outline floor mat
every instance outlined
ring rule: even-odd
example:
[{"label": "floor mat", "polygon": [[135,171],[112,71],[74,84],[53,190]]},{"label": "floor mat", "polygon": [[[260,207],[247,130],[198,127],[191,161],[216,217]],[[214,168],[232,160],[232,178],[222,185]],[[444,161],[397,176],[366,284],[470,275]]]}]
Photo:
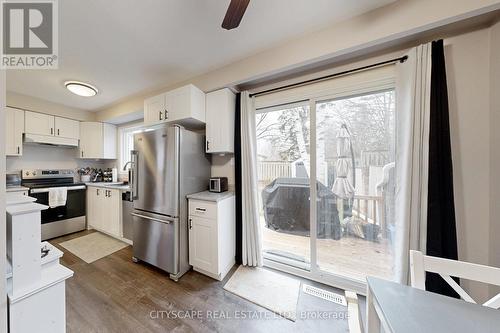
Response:
[{"label": "floor mat", "polygon": [[128,246],[128,244],[101,233],[96,232],[74,239],[59,244],[60,245],[89,264],[90,263],[107,256]]},{"label": "floor mat", "polygon": [[248,267],[240,266],[225,285],[224,289],[237,295],[253,303],[263,307],[284,317],[295,322],[297,315],[297,306],[300,289],[300,281],[296,279],[262,268]]}]

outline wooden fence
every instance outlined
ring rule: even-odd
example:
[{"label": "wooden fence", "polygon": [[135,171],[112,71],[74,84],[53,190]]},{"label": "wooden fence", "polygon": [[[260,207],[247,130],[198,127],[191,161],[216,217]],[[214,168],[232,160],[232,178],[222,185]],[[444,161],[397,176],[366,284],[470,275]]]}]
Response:
[{"label": "wooden fence", "polygon": [[292,163],[285,161],[258,161],[258,177],[259,181],[264,182],[270,182],[277,178],[284,177],[292,177]]}]

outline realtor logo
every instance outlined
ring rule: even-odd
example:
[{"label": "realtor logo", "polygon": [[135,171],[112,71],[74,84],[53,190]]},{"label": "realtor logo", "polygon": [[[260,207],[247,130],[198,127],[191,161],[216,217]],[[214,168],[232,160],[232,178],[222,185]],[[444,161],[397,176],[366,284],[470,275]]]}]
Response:
[{"label": "realtor logo", "polygon": [[57,69],[58,65],[58,60],[57,53],[58,49],[57,22],[57,0],[34,0],[30,1],[22,0],[1,0],[1,16],[2,20],[1,29],[2,46],[1,54],[2,58],[1,67],[5,69]]}]

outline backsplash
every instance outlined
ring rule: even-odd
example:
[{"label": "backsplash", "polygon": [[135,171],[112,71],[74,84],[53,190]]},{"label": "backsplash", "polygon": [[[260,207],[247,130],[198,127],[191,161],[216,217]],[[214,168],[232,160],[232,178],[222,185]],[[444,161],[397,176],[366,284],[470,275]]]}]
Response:
[{"label": "backsplash", "polygon": [[23,156],[19,157],[6,157],[6,169],[7,173],[19,172],[24,169],[69,169],[76,170],[77,168],[84,167],[104,168],[108,165],[115,164],[111,161],[83,160],[77,158],[77,150],[75,149],[56,147],[52,147],[40,145],[25,145],[23,147]]}]

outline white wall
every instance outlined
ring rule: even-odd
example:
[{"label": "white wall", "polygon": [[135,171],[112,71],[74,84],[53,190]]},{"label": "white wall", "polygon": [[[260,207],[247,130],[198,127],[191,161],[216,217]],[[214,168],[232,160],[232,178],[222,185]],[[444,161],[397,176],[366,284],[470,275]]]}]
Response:
[{"label": "white wall", "polygon": [[[459,260],[489,265],[489,254],[490,224],[494,222],[494,217],[490,215],[490,188],[493,176],[498,179],[497,171],[492,174],[490,165],[491,153],[490,127],[491,123],[490,104],[490,28],[477,31],[450,38],[445,40],[445,51],[448,80],[449,103],[454,176],[456,217],[459,249]],[[463,283],[473,294],[481,299],[488,298],[488,286],[464,281]]]},{"label": "white wall", "polygon": [[95,121],[96,114],[88,111],[59,104],[34,97],[16,93],[14,92],[7,92],[7,106],[44,113],[73,119],[83,121]]},{"label": "white wall", "polygon": [[235,179],[234,158],[234,154],[228,154],[223,156],[217,155],[212,155],[211,177],[228,177],[229,190],[234,190]]},{"label": "white wall", "polygon": [[[499,128],[500,122],[500,21],[492,27],[490,34],[490,101],[491,105],[490,134],[490,203],[490,226],[489,239],[490,265],[500,267],[500,132]],[[500,288],[491,287],[491,294],[500,292]]]}]

